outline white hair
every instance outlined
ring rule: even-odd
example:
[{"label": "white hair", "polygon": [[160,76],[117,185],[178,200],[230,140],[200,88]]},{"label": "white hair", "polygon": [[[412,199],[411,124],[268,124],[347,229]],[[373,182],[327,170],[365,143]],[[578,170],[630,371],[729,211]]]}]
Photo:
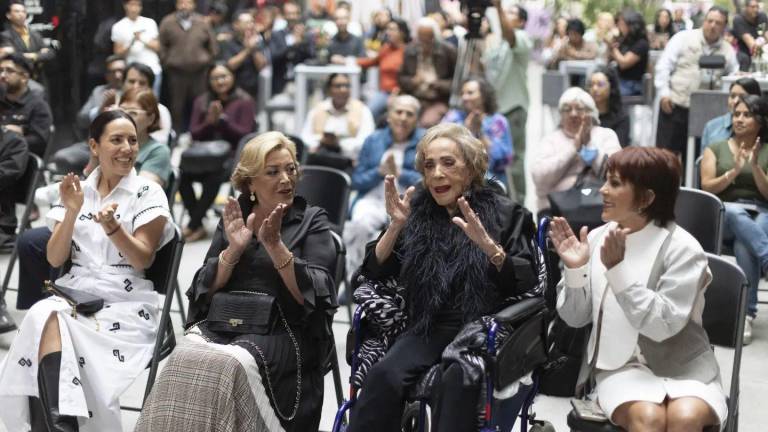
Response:
[{"label": "white hair", "polygon": [[589,115],[593,118],[595,124],[599,125],[600,124],[598,111],[595,103],[591,95],[581,88],[577,87],[570,87],[560,97],[557,109],[562,110],[565,105],[575,102],[579,103],[589,111]]},{"label": "white hair", "polygon": [[388,110],[399,104],[405,105],[409,105],[415,109],[417,115],[419,114],[421,109],[421,105],[418,99],[411,95],[407,94],[400,94],[391,99],[391,101],[388,105]]},{"label": "white hair", "polygon": [[416,29],[423,27],[427,27],[433,30],[433,33],[435,41],[442,41],[442,37],[440,28],[437,22],[433,19],[429,17],[421,17],[417,22]]}]

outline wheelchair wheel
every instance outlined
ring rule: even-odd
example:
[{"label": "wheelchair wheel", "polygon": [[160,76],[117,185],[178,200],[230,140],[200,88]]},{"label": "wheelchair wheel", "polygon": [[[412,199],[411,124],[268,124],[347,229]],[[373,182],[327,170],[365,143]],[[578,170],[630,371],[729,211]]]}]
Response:
[{"label": "wheelchair wheel", "polygon": [[425,416],[423,428],[419,426],[419,417],[420,403],[418,402],[410,402],[406,404],[401,422],[401,428],[402,432],[429,432],[429,421],[428,416]]}]

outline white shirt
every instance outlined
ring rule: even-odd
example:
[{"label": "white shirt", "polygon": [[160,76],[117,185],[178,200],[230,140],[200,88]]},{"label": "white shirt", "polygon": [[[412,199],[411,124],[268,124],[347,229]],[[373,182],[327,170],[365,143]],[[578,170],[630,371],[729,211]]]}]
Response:
[{"label": "white shirt", "polygon": [[[158,38],[159,34],[156,22],[150,18],[140,16],[134,21],[125,17],[113,25],[111,33],[111,40],[126,46],[131,45],[128,51],[126,55],[126,60],[128,63],[135,62],[143,63],[151,68],[156,75],[162,71],[158,54],[145,44]],[[130,45],[135,33],[138,31],[142,32],[138,41]]]},{"label": "white shirt", "polygon": [[315,151],[319,145],[322,134],[313,132],[314,117],[325,110],[328,114],[327,120],[323,128],[323,132],[329,132],[335,134],[339,139],[339,143],[343,155],[349,159],[356,160],[361,149],[363,142],[375,129],[375,123],[372,115],[369,109],[363,104],[359,128],[356,135],[351,136],[348,127],[347,115],[349,111],[346,107],[340,110],[335,109],[330,99],[327,99],[312,109],[307,117],[302,130],[301,137],[306,145],[311,151]]}]

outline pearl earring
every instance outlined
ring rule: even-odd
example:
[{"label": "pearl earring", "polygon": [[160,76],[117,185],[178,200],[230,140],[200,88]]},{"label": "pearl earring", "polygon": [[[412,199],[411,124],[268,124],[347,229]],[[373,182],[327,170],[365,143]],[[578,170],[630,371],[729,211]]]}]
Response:
[{"label": "pearl earring", "polygon": [[256,197],[254,193],[255,192],[251,192],[249,197],[251,202],[255,202],[256,201]]}]

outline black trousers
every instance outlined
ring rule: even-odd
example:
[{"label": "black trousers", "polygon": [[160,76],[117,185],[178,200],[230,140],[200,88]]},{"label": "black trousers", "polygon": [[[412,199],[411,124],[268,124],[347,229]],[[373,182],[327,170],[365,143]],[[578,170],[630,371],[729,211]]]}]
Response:
[{"label": "black trousers", "polygon": [[58,269],[51,267],[46,258],[46,246],[52,234],[48,227],[40,227],[26,230],[19,237],[17,241],[19,269],[19,285],[16,308],[20,310],[28,309],[38,301],[48,296],[43,289],[45,279],[55,279],[58,275]]},{"label": "black trousers", "polygon": [[[182,172],[179,190],[185,207],[189,213],[189,218],[188,228],[195,230],[202,226],[202,221],[207,211],[214,202],[224,178],[223,172],[215,172],[208,174],[200,174],[190,175]],[[198,198],[195,194],[193,187],[193,182],[200,182],[202,185],[202,195]]]},{"label": "black trousers", "polygon": [[689,109],[675,104],[671,113],[667,114],[663,110],[659,109],[659,114],[656,141],[656,146],[670,150],[678,154],[682,157],[682,165],[684,171],[687,152],[688,126],[688,121]]},{"label": "black trousers", "polygon": [[[359,398],[353,408],[347,432],[400,432],[406,392],[429,368],[440,361],[443,350],[455,338],[459,328],[436,327],[426,341],[423,336],[406,334],[399,337],[384,357],[369,371]],[[463,385],[463,372],[457,365],[452,365],[444,371],[434,398],[432,402],[434,431],[469,431],[475,429],[479,387]]]}]

